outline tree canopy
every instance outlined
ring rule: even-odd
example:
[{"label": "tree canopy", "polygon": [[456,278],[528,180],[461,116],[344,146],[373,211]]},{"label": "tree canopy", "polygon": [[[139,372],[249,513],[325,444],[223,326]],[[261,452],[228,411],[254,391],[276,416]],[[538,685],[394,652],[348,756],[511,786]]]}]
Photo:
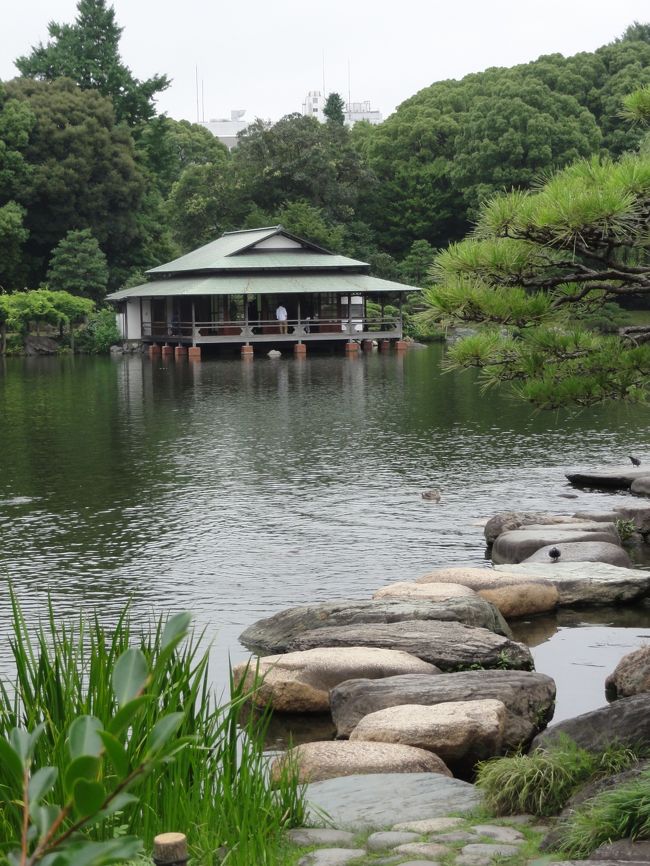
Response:
[{"label": "tree canopy", "polygon": [[170,82],[165,75],[156,75],[144,81],[137,80],[121,59],[119,46],[122,30],[117,24],[113,7],[107,5],[106,0],[79,0],[77,7],[78,13],[74,24],[59,24],[52,21],[48,26],[50,41],[45,45],[38,43],[29,54],[18,58],[15,63],[23,76],[44,81],[66,78],[72,79],[83,89],[96,90],[113,101],[118,121],[125,121],[132,127],[155,116],[154,96],[169,86]]},{"label": "tree canopy", "polygon": [[608,157],[582,160],[556,173],[535,191],[515,191],[490,198],[483,207],[473,235],[436,256],[433,271],[435,285],[423,292],[429,308],[426,317],[449,322],[478,322],[494,327],[458,343],[451,351],[452,365],[481,368],[486,386],[510,381],[518,394],[542,409],[570,404],[589,405],[610,399],[645,400],[650,393],[650,328],[607,337],[582,327],[579,321],[611,300],[639,299],[650,294],[650,155],[629,154],[616,161]]},{"label": "tree canopy", "polygon": [[336,124],[343,125],[345,120],[345,113],[344,115],[345,104],[339,93],[332,92],[327,97],[323,112],[327,122]]},{"label": "tree canopy", "polygon": [[47,274],[48,287],[52,290],[68,292],[85,297],[100,303],[105,297],[109,274],[106,257],[89,229],[69,231],[54,249]]}]

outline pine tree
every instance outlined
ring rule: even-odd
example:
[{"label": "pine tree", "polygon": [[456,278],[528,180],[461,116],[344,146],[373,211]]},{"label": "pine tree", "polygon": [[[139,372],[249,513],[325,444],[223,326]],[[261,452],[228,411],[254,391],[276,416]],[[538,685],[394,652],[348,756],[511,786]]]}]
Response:
[{"label": "pine tree", "polygon": [[118,121],[123,119],[132,127],[155,116],[154,96],[168,87],[170,83],[165,75],[156,75],[144,81],[137,80],[121,59],[119,46],[122,30],[116,23],[114,8],[106,5],[106,0],[79,0],[77,5],[78,15],[73,25],[50,22],[48,29],[50,40],[46,45],[39,43],[28,56],[18,58],[15,64],[23,76],[43,80],[52,80],[63,77],[71,78],[83,89],[94,89],[113,100]]},{"label": "pine tree", "polygon": [[323,111],[328,123],[335,124],[344,125],[345,119],[344,108],[345,110],[345,104],[340,94],[333,92],[328,95]]},{"label": "pine tree", "polygon": [[69,231],[53,251],[47,276],[48,286],[50,290],[67,292],[101,302],[105,296],[108,279],[108,269],[105,255],[89,229]]}]

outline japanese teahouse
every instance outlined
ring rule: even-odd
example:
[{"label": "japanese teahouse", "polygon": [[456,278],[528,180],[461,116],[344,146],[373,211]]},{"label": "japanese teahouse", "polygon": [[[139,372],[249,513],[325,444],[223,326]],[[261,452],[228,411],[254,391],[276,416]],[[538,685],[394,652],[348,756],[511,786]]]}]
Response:
[{"label": "japanese teahouse", "polygon": [[[362,341],[379,341],[384,348],[402,341],[402,296],[418,288],[369,276],[369,264],[329,252],[309,241],[296,237],[280,226],[229,232],[223,236],[169,263],[148,270],[149,282],[109,294],[108,299],[116,304],[123,339],[147,342],[153,354],[159,350],[187,352],[196,359],[202,346],[241,347],[242,355],[252,355],[254,345],[263,344],[265,349],[293,343],[297,354],[304,354],[307,344],[336,342],[355,352]],[[391,316],[383,314],[387,304],[394,305]]]}]

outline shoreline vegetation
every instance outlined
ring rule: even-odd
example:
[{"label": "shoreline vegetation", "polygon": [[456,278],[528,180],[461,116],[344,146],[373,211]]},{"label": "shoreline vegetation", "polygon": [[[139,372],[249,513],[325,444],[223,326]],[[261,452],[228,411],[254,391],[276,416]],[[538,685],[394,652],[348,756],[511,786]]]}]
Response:
[{"label": "shoreline vegetation", "polygon": [[[80,838],[109,845],[127,835],[141,840],[149,851],[155,835],[172,830],[188,834],[193,862],[212,865],[216,857],[234,866],[282,866],[285,829],[303,821],[303,793],[291,769],[271,787],[263,744],[270,715],[246,713],[247,693],[232,683],[229,702],[219,705],[209,683],[207,649],[202,636],[189,631],[190,615],[182,614],[153,622],[146,632],[133,629],[126,606],[113,629],[104,628],[96,613],[73,624],[60,620],[50,602],[45,621],[33,630],[26,622],[16,597],[12,594],[12,655],[16,673],[13,681],[0,681],[0,736],[5,742],[0,751],[0,862],[14,862],[8,855],[24,840],[23,811],[7,745],[28,742],[32,768],[30,787],[37,790],[47,768],[52,777],[30,813],[30,823],[40,828],[34,835],[41,838],[58,813],[54,806],[72,802],[71,812],[62,818],[61,831],[71,828],[79,817],[78,791],[70,781],[82,759],[92,762],[90,770],[78,770],[95,813],[103,799],[126,778],[137,777],[136,795],[96,824],[82,830]],[[121,686],[116,672],[125,668],[125,657],[131,670],[144,666],[140,684]],[[81,718],[90,730],[80,751],[73,749]],[[113,733],[95,752],[96,729]],[[130,858],[117,856],[94,860],[101,863]],[[91,796],[93,788],[104,793],[97,803]],[[26,843],[32,852],[38,844],[31,835]]]}]

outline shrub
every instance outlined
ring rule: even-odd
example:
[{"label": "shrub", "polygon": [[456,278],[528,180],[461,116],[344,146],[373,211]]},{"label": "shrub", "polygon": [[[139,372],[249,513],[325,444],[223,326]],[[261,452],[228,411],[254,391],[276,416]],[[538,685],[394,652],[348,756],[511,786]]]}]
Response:
[{"label": "shrub", "polygon": [[479,764],[476,785],[484,791],[486,806],[499,815],[527,813],[543,816],[558,814],[570,797],[579,786],[596,777],[610,775],[627,768],[640,758],[633,750],[613,745],[601,753],[591,753],[579,747],[566,737],[561,737],[557,745],[550,746],[547,750],[537,750],[530,754],[490,760]]},{"label": "shrub", "polygon": [[108,352],[111,346],[121,341],[121,336],[116,323],[115,311],[110,308],[101,308],[89,316],[86,326],[77,330],[75,334],[75,342],[77,350],[83,353],[94,354],[103,354]]}]

